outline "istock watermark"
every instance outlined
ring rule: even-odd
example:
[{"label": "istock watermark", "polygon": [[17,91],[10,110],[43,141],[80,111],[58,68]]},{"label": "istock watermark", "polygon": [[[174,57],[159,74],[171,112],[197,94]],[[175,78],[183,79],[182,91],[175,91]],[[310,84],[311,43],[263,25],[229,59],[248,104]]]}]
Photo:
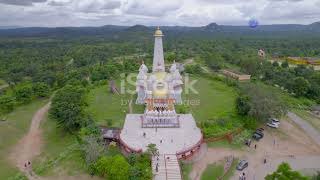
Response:
[{"label": "istock watermark", "polygon": [[[133,73],[127,74],[127,75],[124,73],[120,74],[121,81],[120,88],[120,93],[123,94],[128,94],[132,95],[136,94],[136,87],[137,81],[136,77],[139,75],[137,73]],[[163,78],[151,80],[146,77],[146,78],[143,82],[144,87],[148,87],[151,86],[153,90],[160,89],[158,88],[165,89],[169,89],[170,85],[170,80]],[[196,85],[198,81],[197,79],[192,79],[191,81],[189,74],[184,74],[183,79],[183,86],[184,94],[188,95],[191,94],[199,94],[199,93],[196,89]]]}]

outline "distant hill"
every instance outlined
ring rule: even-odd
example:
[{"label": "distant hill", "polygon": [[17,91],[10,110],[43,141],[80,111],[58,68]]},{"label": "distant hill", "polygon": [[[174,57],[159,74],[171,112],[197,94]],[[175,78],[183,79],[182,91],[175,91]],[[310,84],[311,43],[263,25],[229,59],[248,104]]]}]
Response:
[{"label": "distant hill", "polygon": [[[114,37],[120,35],[124,36],[131,35],[139,35],[143,33],[151,34],[157,28],[154,26],[146,26],[142,25],[126,26],[107,25],[99,27],[58,27],[54,28],[40,27],[23,27],[23,28],[16,26],[4,27],[0,28],[0,37],[60,37],[64,38],[67,37],[92,36]],[[220,33],[225,34],[245,34],[252,35],[262,33],[272,35],[275,33],[285,34],[296,33],[302,33],[311,34],[320,33],[320,22],[316,22],[309,25],[290,24],[268,25],[261,25],[255,28],[251,28],[248,26],[241,26],[219,25],[216,23],[211,23],[205,26],[199,27],[175,26],[161,26],[161,28],[166,34],[169,33],[177,34],[190,33],[198,34],[204,36]]]},{"label": "distant hill", "polygon": [[11,29],[22,28],[22,26],[0,26],[0,29]]}]

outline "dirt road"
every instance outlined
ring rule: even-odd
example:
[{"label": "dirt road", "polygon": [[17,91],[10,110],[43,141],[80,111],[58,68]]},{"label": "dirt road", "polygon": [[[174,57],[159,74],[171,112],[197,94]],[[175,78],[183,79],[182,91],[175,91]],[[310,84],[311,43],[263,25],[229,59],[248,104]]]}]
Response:
[{"label": "dirt road", "polygon": [[18,143],[13,149],[10,154],[9,157],[10,161],[15,165],[23,172],[29,171],[32,167],[26,168],[25,168],[24,164],[28,162],[31,162],[33,158],[40,154],[41,152],[42,139],[40,125],[41,121],[43,120],[50,106],[50,102],[44,106],[36,112],[32,119],[30,127],[28,132]]},{"label": "dirt road", "polygon": [[307,122],[306,121],[302,119],[294,113],[290,112],[288,112],[288,117],[298,125],[312,138],[313,138],[313,139],[320,147],[320,133],[313,127]]}]

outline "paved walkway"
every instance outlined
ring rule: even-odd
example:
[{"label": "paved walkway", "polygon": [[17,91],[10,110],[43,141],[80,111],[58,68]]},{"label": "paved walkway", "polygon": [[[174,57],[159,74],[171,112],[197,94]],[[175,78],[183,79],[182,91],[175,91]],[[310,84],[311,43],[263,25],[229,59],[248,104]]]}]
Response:
[{"label": "paved walkway", "polygon": [[303,129],[319,146],[320,144],[320,133],[313,127],[307,122],[298,116],[294,113],[292,112],[288,112],[288,117]]}]

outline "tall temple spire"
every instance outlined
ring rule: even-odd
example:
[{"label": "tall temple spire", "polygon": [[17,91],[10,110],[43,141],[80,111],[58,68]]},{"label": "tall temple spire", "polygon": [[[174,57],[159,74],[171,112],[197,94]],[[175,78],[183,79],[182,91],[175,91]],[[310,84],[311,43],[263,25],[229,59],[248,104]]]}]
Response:
[{"label": "tall temple spire", "polygon": [[163,47],[162,40],[163,34],[159,27],[157,27],[157,31],[156,29],[154,36],[155,38],[154,49],[153,66],[153,72],[163,72],[165,71],[164,58],[163,51]]}]

